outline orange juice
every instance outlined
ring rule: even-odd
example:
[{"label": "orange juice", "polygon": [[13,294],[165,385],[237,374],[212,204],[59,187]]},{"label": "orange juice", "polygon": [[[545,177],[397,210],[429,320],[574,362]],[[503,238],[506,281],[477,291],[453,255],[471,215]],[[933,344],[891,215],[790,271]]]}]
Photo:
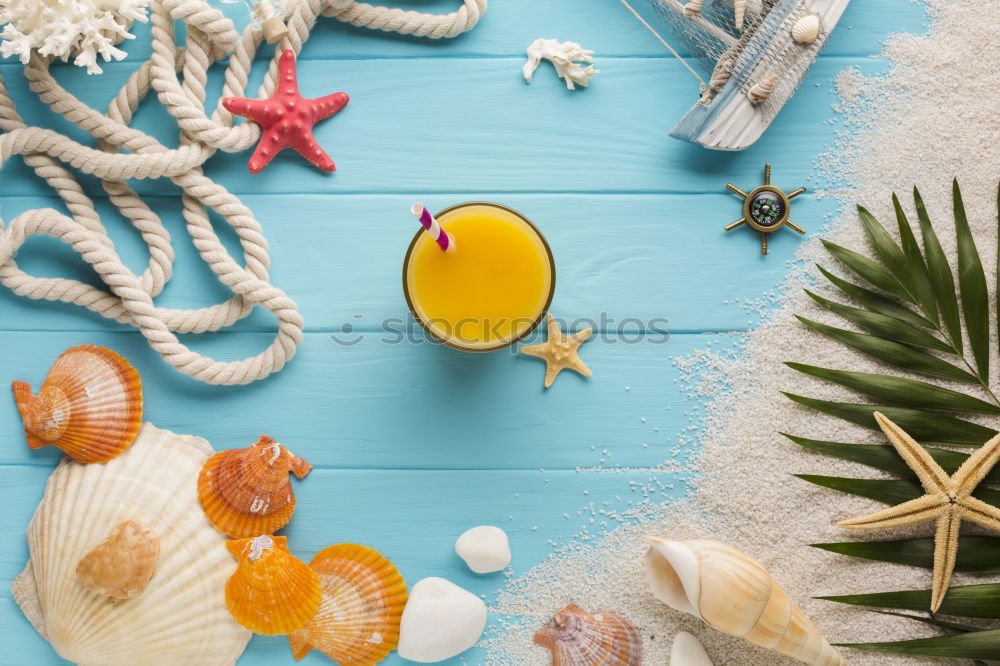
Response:
[{"label": "orange juice", "polygon": [[454,240],[454,251],[443,251],[426,230],[420,229],[409,246],[403,269],[404,293],[414,316],[431,336],[449,346],[468,351],[491,351],[506,347],[527,336],[538,324],[551,302],[555,284],[554,262],[548,244],[535,226],[523,216],[510,208],[491,203],[471,202],[451,207],[435,216],[442,229]]}]

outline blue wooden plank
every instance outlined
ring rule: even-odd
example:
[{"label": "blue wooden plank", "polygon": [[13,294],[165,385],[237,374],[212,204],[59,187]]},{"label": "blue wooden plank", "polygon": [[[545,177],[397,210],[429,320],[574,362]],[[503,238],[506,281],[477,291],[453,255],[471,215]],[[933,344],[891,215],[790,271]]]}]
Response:
[{"label": "blue wooden plank", "polygon": [[[668,459],[695,416],[681,391],[667,390],[680,377],[670,358],[713,343],[723,348],[731,338],[711,335],[634,336],[594,336],[581,353],[595,376],[588,380],[566,371],[547,392],[542,387],[545,366],[536,359],[506,351],[482,355],[462,353],[431,342],[398,343],[381,334],[364,334],[358,344],[337,344],[329,334],[308,333],[296,359],[277,376],[246,387],[214,387],[198,383],[170,369],[136,334],[62,332],[21,334],[0,332],[0,379],[28,381],[37,389],[51,363],[66,347],[93,343],[114,349],[134,363],[144,381],[145,418],[161,427],[205,437],[218,449],[248,446],[262,433],[270,434],[315,465],[334,468],[573,469],[579,466],[655,466]],[[0,463],[51,465],[61,454],[56,449],[27,450],[13,399],[0,395]],[[270,339],[261,333],[213,335],[196,349],[228,359],[243,358],[260,350]]]},{"label": "blue wooden plank", "polygon": [[[557,261],[557,291],[553,309],[558,315],[613,320],[601,328],[613,328],[625,319],[647,323],[655,319],[668,331],[743,330],[753,320],[734,302],[751,300],[776,287],[802,238],[788,229],[771,236],[769,256],[760,256],[758,234],[745,229],[724,233],[723,226],[740,216],[740,199],[729,193],[700,195],[504,195],[471,192],[422,198],[427,205],[437,210],[462,200],[496,199],[527,214],[546,234]],[[309,331],[339,331],[345,323],[356,329],[378,330],[382,321],[407,314],[399,276],[405,250],[418,225],[407,210],[415,197],[404,195],[360,195],[338,196],[302,194],[243,197],[262,223],[271,248],[273,282],[298,302]],[[174,278],[157,304],[173,308],[203,307],[231,296],[193,251],[180,214],[180,198],[155,198],[154,207],[171,232],[177,255]],[[123,327],[86,310],[62,304],[31,301],[0,288],[0,330],[109,330]],[[54,239],[36,238],[18,255],[19,264],[31,274],[93,280],[94,276],[70,249]],[[144,269],[149,256],[137,233],[109,207],[99,206],[126,265],[137,273]],[[805,195],[796,199],[793,219],[815,233],[835,203]],[[34,197],[0,197],[0,211],[7,220],[28,209],[51,206],[63,209],[58,199]],[[265,310],[240,323],[236,330],[271,330],[273,319]],[[799,185],[776,167],[775,182],[789,190]],[[761,175],[756,173],[737,184],[748,190]],[[232,255],[241,256],[231,233],[225,233]],[[684,297],[675,289],[684,283]]]},{"label": "blue wooden plank", "polygon": [[[621,512],[645,500],[648,487],[651,502],[681,495],[686,488],[682,477],[662,473],[651,483],[649,473],[581,474],[571,471],[492,471],[457,472],[401,470],[394,472],[353,471],[317,469],[295,486],[297,509],[291,524],[283,531],[294,554],[308,561],[316,551],[335,543],[362,543],[377,549],[394,561],[409,585],[427,576],[441,576],[487,599],[504,584],[503,574],[473,575],[454,553],[453,542],[463,531],[478,524],[495,524],[506,530],[511,541],[513,572],[523,572],[551,551],[550,540],[560,541],[584,529],[595,535],[618,521],[606,513]],[[22,533],[40,499],[50,467],[0,466],[0,499],[6,510],[0,514],[0,527],[8,537],[0,553],[0,633],[6,638],[4,664],[64,664],[19,613],[6,585],[23,567],[28,553]],[[256,636],[239,664],[247,666],[293,663],[285,637]],[[318,652],[300,663],[318,665],[331,663]],[[394,654],[384,664],[409,664]],[[469,663],[457,658],[447,664]],[[477,651],[465,656],[475,661]],[[424,516],[421,521],[402,517]]]},{"label": "blue wooden plank", "polygon": [[[577,41],[587,48],[595,50],[599,66],[602,56],[641,55],[645,57],[669,57],[663,47],[616,0],[602,0],[583,3],[572,0],[494,0],[478,26],[471,32],[452,40],[431,40],[357,29],[330,18],[321,17],[308,42],[303,58],[371,58],[409,56],[430,57],[471,57],[522,54],[529,43],[538,37]],[[887,31],[912,31],[920,29],[924,16],[922,7],[914,3],[876,3],[859,1],[851,4],[845,16],[846,35],[838,31],[823,52],[829,55],[865,55],[877,50]],[[460,5],[460,0],[403,1],[376,3],[431,13],[448,13]],[[126,45],[129,60],[140,60],[149,56],[148,25],[137,25],[134,31],[138,39]],[[231,5],[215,4],[241,29],[249,22],[249,15],[241,1]],[[631,0],[633,6],[655,26],[656,21],[645,0]],[[682,53],[688,53],[683,44],[666,29],[662,34]],[[273,50],[264,45],[258,58],[268,58]]]},{"label": "blue wooden plank", "polygon": [[[833,76],[852,64],[870,72],[881,65],[866,58],[823,58],[814,65],[805,83],[757,144],[741,153],[723,155],[671,139],[666,133],[697,98],[697,82],[676,62],[662,59],[626,58],[608,60],[598,82],[586,90],[570,91],[550,72],[540,73],[529,87],[519,76],[520,61],[512,58],[305,61],[300,67],[303,94],[311,96],[343,89],[353,96],[347,109],[317,126],[316,137],[339,165],[336,174],[320,173],[290,151],[281,155],[262,174],[252,175],[245,169],[249,153],[217,154],[206,165],[206,173],[236,193],[409,193],[422,196],[432,192],[604,192],[637,193],[716,192],[731,178],[756,181],[765,160],[775,163],[775,177],[798,184],[812,173],[815,153],[834,136],[828,120],[833,96],[828,86]],[[131,66],[119,62],[97,80],[63,67],[59,76],[87,102],[102,108],[126,77]],[[11,93],[22,114],[47,127],[66,127],[27,90],[21,73],[9,65],[0,67],[8,77]],[[47,194],[45,185],[16,161],[0,170],[0,190],[22,194]],[[159,104],[142,108],[135,125],[172,145],[176,143],[176,126]],[[139,181],[136,186],[141,193],[168,194],[176,190],[162,181]],[[438,91],[462,91],[452,96],[439,95]],[[217,77],[209,90],[219,91]],[[89,180],[88,191],[100,192]]]}]

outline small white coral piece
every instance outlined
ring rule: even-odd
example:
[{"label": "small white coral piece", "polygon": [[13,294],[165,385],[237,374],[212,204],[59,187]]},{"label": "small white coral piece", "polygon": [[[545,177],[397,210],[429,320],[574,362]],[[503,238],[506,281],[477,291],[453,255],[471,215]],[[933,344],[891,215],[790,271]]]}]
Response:
[{"label": "small white coral piece", "polygon": [[512,557],[507,534],[501,528],[485,525],[472,528],[461,535],[457,540],[455,546],[456,553],[462,558],[473,572],[480,574],[491,573],[503,570],[510,564]]},{"label": "small white coral piece", "polygon": [[554,39],[538,38],[527,49],[528,61],[523,65],[522,72],[525,79],[529,84],[535,70],[543,59],[549,60],[554,66],[558,75],[566,81],[567,88],[571,90],[575,89],[575,85],[588,86],[591,78],[600,72],[591,64],[593,51],[584,49],[577,42],[560,42]]},{"label": "small white coral piece", "polygon": [[97,63],[98,54],[106,61],[121,60],[127,54],[114,46],[125,39],[135,38],[128,30],[134,20],[145,22],[149,0],[0,0],[0,24],[5,24],[0,37],[0,55],[7,57],[18,55],[22,64],[27,64],[33,50],[43,56],[52,56],[65,61],[74,56],[74,64],[86,68],[89,74],[100,74],[103,70]]}]

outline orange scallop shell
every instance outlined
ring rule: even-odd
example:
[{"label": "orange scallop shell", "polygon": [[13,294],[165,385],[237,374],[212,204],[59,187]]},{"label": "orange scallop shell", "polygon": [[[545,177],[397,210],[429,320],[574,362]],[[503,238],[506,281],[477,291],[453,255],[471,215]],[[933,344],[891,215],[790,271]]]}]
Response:
[{"label": "orange scallop shell", "polygon": [[406,584],[394,565],[374,549],[356,544],[339,544],[324,549],[313,558],[310,565],[319,575],[323,590],[322,601],[318,613],[307,625],[288,636],[294,658],[298,660],[316,648],[342,666],[370,666],[385,658],[398,645],[401,614],[408,598]]},{"label": "orange scallop shell", "polygon": [[23,423],[29,448],[35,449],[51,445],[56,446],[76,461],[84,463],[103,463],[115,458],[135,440],[142,422],[142,391],[140,376],[127,361],[115,352],[92,345],[83,345],[66,350],[53,364],[37,395],[33,395],[27,383],[15,381],[11,386]]},{"label": "orange scallop shell", "polygon": [[276,532],[289,522],[295,509],[295,498],[289,477],[289,471],[301,479],[311,470],[311,465],[269,437],[261,435],[258,441],[250,447],[223,451],[211,457],[205,462],[198,479],[198,494],[201,505],[208,519],[217,529],[233,538],[243,538]]},{"label": "orange scallop shell", "polygon": [[641,638],[636,628],[623,617],[610,613],[590,614],[574,604],[569,604],[558,613],[533,636],[534,643],[552,650],[552,666],[641,666],[643,657],[643,650]]},{"label": "orange scallop shell", "polygon": [[225,591],[226,605],[235,620],[254,633],[270,635],[284,635],[301,628],[312,620],[320,606],[322,591],[319,577],[316,572],[303,562],[289,553],[286,538],[262,535],[257,537],[228,541],[226,547],[239,562],[236,572],[228,580]]}]

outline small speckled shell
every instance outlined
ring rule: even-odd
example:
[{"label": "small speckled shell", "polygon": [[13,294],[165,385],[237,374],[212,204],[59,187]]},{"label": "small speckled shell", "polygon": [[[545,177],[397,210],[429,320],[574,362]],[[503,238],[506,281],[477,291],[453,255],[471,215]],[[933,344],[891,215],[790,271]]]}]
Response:
[{"label": "small speckled shell", "polygon": [[608,613],[590,615],[574,604],[569,604],[558,613],[536,633],[533,639],[535,643],[553,651],[553,666],[639,666],[642,662],[642,642],[639,634],[633,625],[620,616]]},{"label": "small speckled shell", "polygon": [[294,473],[297,478],[304,478],[312,466],[269,437],[262,435],[251,447],[223,451],[211,457],[202,468],[198,481],[198,496],[207,518],[217,529],[234,538],[244,538],[274,533],[288,523],[295,509],[295,499],[288,473]]},{"label": "small speckled shell", "polygon": [[113,529],[109,536],[80,560],[76,569],[77,579],[87,588],[97,593],[120,599],[129,599],[139,596],[145,589],[153,574],[159,551],[159,540],[153,531],[137,521],[130,520],[121,523]]},{"label": "small speckled shell", "polygon": [[229,551],[239,562],[236,572],[231,576],[225,587],[226,605],[234,619],[246,628],[258,634],[273,635],[288,634],[306,625],[316,614],[320,606],[322,591],[318,574],[303,562],[289,553],[286,537],[261,536],[231,541],[226,544]]},{"label": "small speckled shell", "polygon": [[85,345],[68,349],[53,364],[37,395],[32,395],[29,384],[13,381],[12,388],[23,423],[28,446],[33,449],[55,445],[76,461],[84,463],[104,463],[121,454],[135,439],[142,423],[142,394],[140,376],[127,361],[113,351],[91,345]]},{"label": "small speckled shell", "polygon": [[368,666],[384,659],[398,644],[401,615],[407,601],[407,586],[394,565],[374,549],[354,544],[340,544],[323,549],[311,560],[310,567],[318,573],[323,590],[320,608],[315,617],[305,626],[288,636],[294,659],[300,660],[313,649],[317,649],[342,666]]},{"label": "small speckled shell", "polygon": [[754,84],[747,92],[747,96],[751,103],[756,104],[760,103],[767,99],[773,91],[777,81],[777,76],[772,74]]}]

